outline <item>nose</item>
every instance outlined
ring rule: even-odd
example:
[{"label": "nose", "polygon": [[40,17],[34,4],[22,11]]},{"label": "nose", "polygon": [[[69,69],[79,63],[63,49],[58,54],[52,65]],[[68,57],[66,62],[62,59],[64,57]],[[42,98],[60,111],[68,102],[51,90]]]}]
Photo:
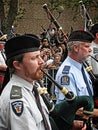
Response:
[{"label": "nose", "polygon": [[89,51],[90,52],[92,52],[92,48],[90,46]]},{"label": "nose", "polygon": [[39,64],[44,64],[44,60],[40,57],[39,58]]}]

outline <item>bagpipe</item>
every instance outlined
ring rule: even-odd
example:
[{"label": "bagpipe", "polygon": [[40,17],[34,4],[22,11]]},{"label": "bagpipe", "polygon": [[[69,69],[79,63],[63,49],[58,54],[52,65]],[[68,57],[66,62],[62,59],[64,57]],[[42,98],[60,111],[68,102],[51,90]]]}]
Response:
[{"label": "bagpipe", "polygon": [[[90,65],[89,64],[87,61],[84,61],[83,64],[86,69],[86,70],[89,74],[92,82],[94,94],[94,100],[93,98],[94,102],[94,108],[97,108],[98,110],[98,76],[95,75],[92,70],[92,66]],[[92,119],[92,125],[93,123],[94,127],[98,129],[98,117],[92,117],[91,121]],[[91,59],[92,58],[97,62],[98,62],[97,59],[94,58],[94,57],[90,55]]]},{"label": "bagpipe", "polygon": [[[98,108],[98,76],[95,75],[92,70],[92,65],[91,67],[87,61],[83,61],[85,62],[83,63],[86,69],[90,76],[92,82],[94,94],[94,107],[97,108]],[[90,31],[93,25],[94,25],[90,16],[82,0],[80,2],[79,0],[80,8],[81,15],[84,19],[84,30],[86,31]],[[98,117],[96,117],[94,118],[93,116],[92,121],[95,127],[96,125],[98,129]],[[94,57],[90,55],[91,59],[92,58],[97,62],[98,62]]]},{"label": "bagpipe", "polygon": [[[43,86],[41,82],[39,81],[38,81],[41,85],[42,86],[37,88],[39,93],[42,97],[46,105],[50,112],[50,116],[52,119],[52,123],[51,123],[53,127],[51,128],[54,130],[56,130],[54,126],[56,125],[58,129],[59,130],[70,130],[72,128],[74,119],[75,119],[76,112],[79,108],[83,107],[83,116],[82,118],[85,123],[87,123],[89,118],[93,113],[94,105],[92,99],[88,96],[75,96],[73,92],[69,92],[65,87],[63,87],[56,82],[52,77],[43,70],[42,71],[44,74],[46,76],[58,87],[65,96],[66,100],[65,100],[58,104],[54,104],[54,103],[49,96],[48,92],[47,94],[47,89],[44,87]],[[53,121],[56,124],[54,125],[53,126]]]},{"label": "bagpipe", "polygon": [[85,6],[85,5],[82,0],[80,2],[79,0],[80,7],[80,11],[81,15],[84,19],[84,29],[85,31],[89,31],[93,25],[94,25],[90,16]]},{"label": "bagpipe", "polygon": [[56,19],[51,12],[46,3],[45,5],[44,3],[43,8],[46,12],[48,17],[52,24],[53,23],[57,29],[56,40],[59,44],[66,43],[68,39],[67,34],[63,32],[65,31],[62,30],[62,28]]},{"label": "bagpipe", "polygon": [[[94,25],[90,16],[85,6],[85,5],[82,0],[80,2],[79,0],[80,8],[81,16],[83,17],[85,21],[84,30],[86,31],[90,31],[92,26]],[[98,85],[97,87],[98,81],[98,76],[95,75],[92,70],[92,65],[91,67],[87,61],[83,61],[85,62],[83,63],[86,69],[89,74],[93,85],[94,95],[94,100],[96,100],[96,97],[98,99]],[[96,61],[98,64],[98,60],[91,55],[89,56]],[[95,102],[95,107],[97,107],[98,109],[98,100],[97,102],[96,104]]]},{"label": "bagpipe", "polygon": [[[89,64],[87,61],[84,61],[83,64],[90,76],[92,82],[94,93],[94,98],[95,108],[98,108],[98,77],[94,74],[92,70],[92,66],[90,65]],[[96,59],[92,56],[90,54],[91,59],[92,58],[97,62],[98,62],[97,59]]]}]

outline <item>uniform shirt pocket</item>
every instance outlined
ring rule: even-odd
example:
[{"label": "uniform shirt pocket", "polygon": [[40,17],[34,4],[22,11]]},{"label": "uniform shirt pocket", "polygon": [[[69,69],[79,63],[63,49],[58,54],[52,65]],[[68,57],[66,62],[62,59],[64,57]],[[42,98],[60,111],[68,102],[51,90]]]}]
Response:
[{"label": "uniform shirt pocket", "polygon": [[77,95],[84,95],[88,92],[86,92],[87,90],[86,89],[86,85],[83,81],[81,84],[77,84]]},{"label": "uniform shirt pocket", "polygon": [[41,122],[42,122],[43,119],[41,113],[39,109],[38,108],[38,112],[37,109],[36,109],[32,112],[34,112],[33,115],[34,118],[37,125]]}]

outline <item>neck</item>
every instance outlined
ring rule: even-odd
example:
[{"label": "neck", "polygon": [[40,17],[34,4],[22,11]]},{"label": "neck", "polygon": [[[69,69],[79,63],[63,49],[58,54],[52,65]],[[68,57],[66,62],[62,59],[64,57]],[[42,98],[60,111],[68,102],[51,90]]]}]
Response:
[{"label": "neck", "polygon": [[16,72],[13,74],[15,74],[21,78],[27,81],[32,84],[33,80],[30,78],[26,76],[21,73]]},{"label": "neck", "polygon": [[98,44],[98,39],[97,37],[94,41],[94,43]]},{"label": "neck", "polygon": [[69,54],[69,57],[76,61],[80,63],[82,63],[82,59],[79,58],[79,56],[78,58],[76,54]]}]

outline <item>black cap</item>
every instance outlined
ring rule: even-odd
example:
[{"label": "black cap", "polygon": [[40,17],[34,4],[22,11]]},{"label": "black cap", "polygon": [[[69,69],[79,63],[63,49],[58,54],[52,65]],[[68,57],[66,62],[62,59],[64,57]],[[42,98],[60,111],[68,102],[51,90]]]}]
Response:
[{"label": "black cap", "polygon": [[98,34],[98,23],[97,23],[93,25],[90,31],[95,37],[97,32]]},{"label": "black cap", "polygon": [[22,54],[28,52],[33,52],[39,50],[40,42],[39,38],[37,37],[36,36],[36,35],[31,36],[27,35],[22,35],[20,36],[14,37],[8,40],[5,45],[5,52],[7,59],[9,59],[17,55]]},{"label": "black cap", "polygon": [[94,36],[89,32],[81,30],[75,30],[77,31],[73,31],[68,38],[68,42],[72,41],[76,41],[89,42],[91,43],[94,39]]}]

